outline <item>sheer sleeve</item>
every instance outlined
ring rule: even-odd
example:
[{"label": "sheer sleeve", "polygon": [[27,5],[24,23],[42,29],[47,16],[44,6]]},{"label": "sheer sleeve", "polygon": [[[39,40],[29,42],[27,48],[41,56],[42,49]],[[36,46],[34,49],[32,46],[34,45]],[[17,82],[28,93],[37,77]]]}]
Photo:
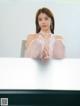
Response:
[{"label": "sheer sleeve", "polygon": [[53,53],[53,58],[60,59],[64,58],[65,56],[65,49],[64,42],[62,36],[56,36],[55,39],[55,43]]},{"label": "sheer sleeve", "polygon": [[38,37],[33,37],[33,35],[31,39],[27,39],[28,43],[27,41],[27,47],[26,45],[27,48],[25,52],[25,57],[34,58],[40,58],[41,57],[42,47],[43,47],[42,44],[41,39],[40,41]]}]

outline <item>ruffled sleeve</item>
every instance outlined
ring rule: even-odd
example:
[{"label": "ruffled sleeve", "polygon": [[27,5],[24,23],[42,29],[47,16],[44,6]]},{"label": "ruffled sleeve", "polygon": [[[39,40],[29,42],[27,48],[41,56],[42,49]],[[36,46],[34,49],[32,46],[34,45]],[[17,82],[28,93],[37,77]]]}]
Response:
[{"label": "ruffled sleeve", "polygon": [[64,45],[65,45],[64,40],[64,38],[60,35],[55,35],[54,38],[55,36],[55,40],[61,41],[63,44]]},{"label": "ruffled sleeve", "polygon": [[65,49],[64,40],[62,36],[58,35],[56,35],[55,38],[55,43],[53,53],[53,58],[60,59],[64,58],[65,56]]},{"label": "ruffled sleeve", "polygon": [[25,57],[34,58],[40,58],[40,56],[42,49],[41,41],[40,41],[38,36],[36,35],[31,35],[27,38],[26,42],[26,46]]}]

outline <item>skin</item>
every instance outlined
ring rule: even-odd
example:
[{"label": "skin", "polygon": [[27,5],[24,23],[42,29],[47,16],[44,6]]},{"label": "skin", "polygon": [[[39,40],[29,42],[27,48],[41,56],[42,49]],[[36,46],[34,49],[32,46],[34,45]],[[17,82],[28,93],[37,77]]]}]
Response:
[{"label": "skin", "polygon": [[[50,30],[51,21],[51,17],[50,19],[45,13],[41,13],[38,17],[38,22],[41,29],[41,32],[42,30],[45,34],[45,35],[42,36],[46,39],[47,39],[51,36],[46,34],[47,32],[48,33],[52,32]],[[45,46],[42,54],[42,58],[45,60],[48,60],[49,58],[48,48],[46,47]]]},{"label": "skin", "polygon": [[[38,22],[40,27],[42,31],[46,33],[50,33],[51,32],[50,29],[51,22],[51,18],[48,17],[45,13],[41,13],[38,17]],[[47,36],[48,36],[48,35],[47,34]],[[44,37],[45,37],[45,36],[44,35]]]},{"label": "skin", "polygon": [[[47,39],[51,36],[47,34],[51,32],[50,29],[51,22],[51,18],[49,17],[44,13],[40,13],[38,17],[38,22],[41,29],[42,32],[43,30],[44,34],[43,36],[45,38],[43,39]],[[56,40],[56,42],[54,48],[53,54],[53,58],[58,59],[60,59],[64,58],[65,50],[64,51],[64,46],[62,42],[63,38],[60,36],[54,36]],[[29,52],[29,57],[34,58],[38,58],[38,57],[38,55],[35,55],[35,51],[33,51],[33,47],[32,48],[31,48],[31,47],[31,43],[29,42],[33,42],[31,41],[38,39],[38,36],[36,34],[30,35],[27,39],[28,50],[30,47],[34,55],[31,55],[31,57]],[[45,46],[43,52],[42,51],[41,56],[39,56],[41,58],[44,60],[48,60],[49,58],[49,54],[47,46]]]},{"label": "skin", "polygon": [[[42,31],[45,32],[45,36],[44,37],[44,38],[48,38],[51,36],[49,35],[50,36],[46,35],[46,33],[48,33],[52,32],[50,30],[51,20],[52,19],[45,14],[45,13],[41,13],[38,17],[38,19],[39,25]],[[54,49],[53,58],[60,59],[64,58],[64,51],[65,53],[64,49],[64,45],[62,43],[62,39],[64,39],[60,36],[56,36],[58,37],[55,37],[56,41]],[[41,58],[48,60],[49,56],[48,51],[49,50],[45,47],[43,51],[43,57]]]}]

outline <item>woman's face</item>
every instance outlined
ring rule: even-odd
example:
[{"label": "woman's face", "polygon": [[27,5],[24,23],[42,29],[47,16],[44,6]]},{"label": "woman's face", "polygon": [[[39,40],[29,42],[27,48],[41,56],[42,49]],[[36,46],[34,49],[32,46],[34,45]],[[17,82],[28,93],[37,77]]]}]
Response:
[{"label": "woman's face", "polygon": [[42,29],[40,30],[46,31],[50,30],[51,20],[50,16],[49,18],[45,13],[40,13],[38,17],[38,21],[39,27]]}]

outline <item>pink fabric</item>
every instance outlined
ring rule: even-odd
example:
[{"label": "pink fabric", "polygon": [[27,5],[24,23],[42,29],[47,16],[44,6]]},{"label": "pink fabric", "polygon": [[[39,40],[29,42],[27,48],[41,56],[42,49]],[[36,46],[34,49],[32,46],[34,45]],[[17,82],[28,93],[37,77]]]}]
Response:
[{"label": "pink fabric", "polygon": [[29,49],[28,47],[25,53],[25,57],[30,57],[37,58],[35,57],[41,58],[41,55],[43,51],[45,46],[47,46],[49,51],[48,50],[49,54],[49,58],[52,58],[53,56],[53,52],[55,41],[55,39],[53,33],[49,39],[44,39],[42,35],[40,34],[38,34],[39,37],[37,39],[32,41],[31,46]]}]

